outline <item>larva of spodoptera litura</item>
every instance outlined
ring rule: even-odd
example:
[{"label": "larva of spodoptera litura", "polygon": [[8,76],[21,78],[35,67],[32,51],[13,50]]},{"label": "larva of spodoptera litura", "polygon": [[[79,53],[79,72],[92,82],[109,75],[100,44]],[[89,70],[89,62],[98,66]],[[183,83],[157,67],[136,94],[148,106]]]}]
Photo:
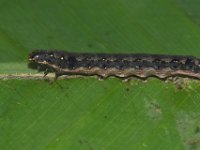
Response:
[{"label": "larva of spodoptera litura", "polygon": [[194,78],[200,79],[200,60],[197,58],[192,56],[170,55],[146,54],[119,54],[97,53],[77,53],[61,51],[41,50],[36,50],[29,54],[29,68],[39,69],[39,70],[44,72],[46,76],[50,72],[55,72],[56,78],[62,75],[79,75],[88,76],[96,75],[105,78],[110,76],[114,76],[122,78],[127,78],[135,76],[141,78],[146,78],[152,76],[160,78],[165,78],[173,76],[178,76]]}]

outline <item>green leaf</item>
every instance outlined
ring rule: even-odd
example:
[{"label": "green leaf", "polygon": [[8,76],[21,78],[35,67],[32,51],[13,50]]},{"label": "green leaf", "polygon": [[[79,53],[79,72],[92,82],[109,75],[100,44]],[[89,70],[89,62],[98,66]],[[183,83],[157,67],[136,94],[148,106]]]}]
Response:
[{"label": "green leaf", "polygon": [[100,81],[95,77],[82,77],[63,79],[52,82],[41,78],[44,74],[39,74],[40,79],[33,78],[38,76],[37,71],[29,69],[27,65],[28,53],[35,49],[57,49],[76,52],[144,53],[174,54],[200,56],[200,30],[199,26],[200,14],[199,8],[200,1],[180,0],[114,0],[66,0],[52,1],[54,0],[32,1],[28,0],[10,1],[0,0],[0,21],[0,96],[0,147],[5,150],[9,149],[22,150],[32,149],[36,150],[85,149],[106,149],[110,150],[131,149],[174,149],[178,150],[187,149],[200,149],[200,96],[199,92],[200,86],[199,81],[190,79],[180,79],[174,82],[170,81],[166,82],[155,78],[150,78],[146,80],[134,79],[129,82],[125,82],[115,77]]}]

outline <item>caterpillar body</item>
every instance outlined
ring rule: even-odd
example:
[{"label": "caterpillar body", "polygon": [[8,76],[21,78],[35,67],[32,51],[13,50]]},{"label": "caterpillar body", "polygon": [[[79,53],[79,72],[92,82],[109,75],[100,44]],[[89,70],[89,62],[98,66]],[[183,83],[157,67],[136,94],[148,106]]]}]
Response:
[{"label": "caterpillar body", "polygon": [[192,56],[170,55],[148,54],[119,54],[97,53],[77,53],[61,51],[36,50],[30,53],[28,58],[29,60],[29,67],[40,71],[44,71],[46,76],[49,72],[54,72],[57,77],[64,75],[80,75],[89,76],[96,75],[105,78],[110,76],[114,76],[122,78],[128,78],[134,76],[141,78],[146,78],[152,76],[160,78],[166,78],[172,76],[180,76],[200,79],[200,59]]}]

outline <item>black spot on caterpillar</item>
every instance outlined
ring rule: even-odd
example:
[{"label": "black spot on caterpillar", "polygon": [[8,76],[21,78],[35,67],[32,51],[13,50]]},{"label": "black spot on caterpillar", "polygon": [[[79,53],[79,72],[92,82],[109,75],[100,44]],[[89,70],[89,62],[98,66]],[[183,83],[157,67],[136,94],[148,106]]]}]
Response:
[{"label": "black spot on caterpillar", "polygon": [[200,61],[198,58],[191,56],[169,55],[147,54],[118,54],[96,53],[76,53],[61,51],[56,51],[36,50],[29,54],[29,67],[33,69],[37,69],[40,71],[44,71],[45,76],[50,72],[55,72],[56,78],[62,75],[80,75],[89,76],[96,75],[105,78],[110,76],[114,76],[122,78],[128,78],[134,76],[141,78],[146,78],[152,76],[160,78],[166,78],[172,76],[180,76],[200,79]]}]

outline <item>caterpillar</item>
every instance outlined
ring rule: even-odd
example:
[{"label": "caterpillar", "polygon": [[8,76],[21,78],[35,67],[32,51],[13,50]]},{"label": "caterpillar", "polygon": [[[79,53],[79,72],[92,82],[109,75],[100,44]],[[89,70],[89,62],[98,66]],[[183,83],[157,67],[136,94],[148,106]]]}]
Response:
[{"label": "caterpillar", "polygon": [[97,53],[78,53],[62,51],[35,50],[28,55],[29,63],[29,67],[40,71],[44,71],[44,76],[51,72],[55,73],[56,78],[62,75],[76,75],[91,76],[96,75],[105,78],[110,76],[114,76],[122,78],[128,78],[133,76],[141,78],[145,78],[153,76],[163,79],[173,76],[179,76],[184,77],[195,78],[200,79],[200,59],[192,56],[172,55],[147,54],[119,54]]}]

